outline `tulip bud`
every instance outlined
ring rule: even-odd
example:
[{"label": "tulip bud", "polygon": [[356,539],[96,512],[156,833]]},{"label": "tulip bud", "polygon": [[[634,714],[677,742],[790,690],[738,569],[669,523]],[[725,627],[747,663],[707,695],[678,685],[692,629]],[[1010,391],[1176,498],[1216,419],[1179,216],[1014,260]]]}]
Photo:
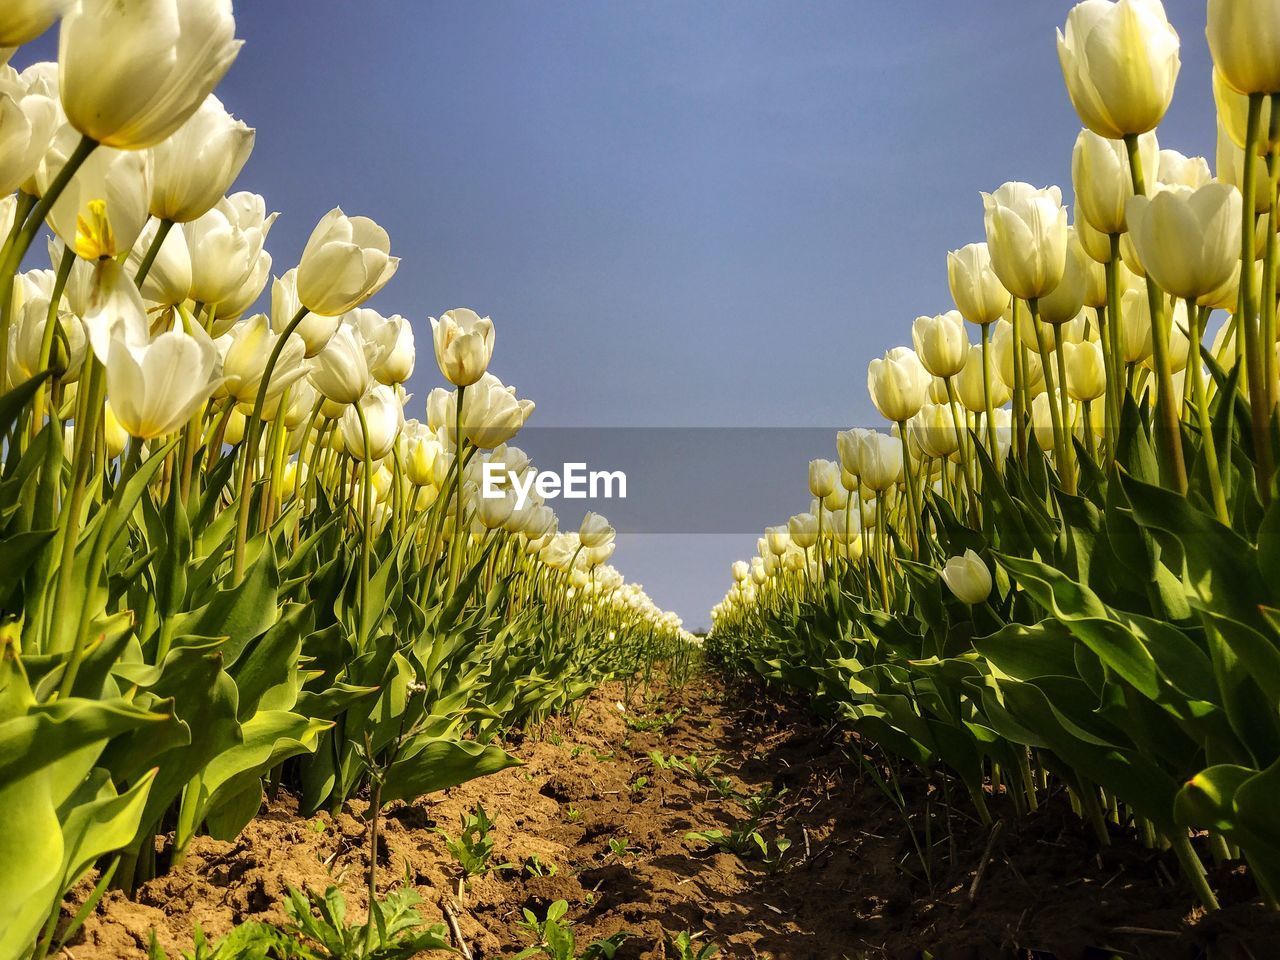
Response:
[{"label": "tulip bud", "polygon": [[[394,446],[404,419],[402,402],[393,389],[379,386],[373,389],[361,399],[351,404],[344,412],[340,422],[342,438],[347,451],[355,458],[367,460],[380,460],[390,454]],[[364,434],[367,429],[368,435],[367,448]],[[361,413],[364,419],[364,426],[361,425]]]},{"label": "tulip bud", "polygon": [[[268,359],[280,336],[271,332],[266,315],[259,314],[249,319],[237,323],[230,333],[219,339],[224,377],[223,390],[239,403],[251,409],[257,397]],[[291,335],[281,352],[268,384],[265,398],[270,404],[279,399],[286,388],[307,374],[308,370],[303,362],[303,344],[299,338]]]},{"label": "tulip bud", "polygon": [[193,115],[222,78],[238,54],[242,42],[235,39],[231,0],[136,0],[127,4],[114,0],[74,0],[62,20],[59,49],[61,98],[68,120],[80,132],[105,146],[137,151],[163,142]]},{"label": "tulip bud", "polygon": [[359,333],[353,326],[343,324],[314,359],[310,371],[311,383],[322,395],[336,403],[348,404],[358,401],[369,389],[372,379],[369,367],[372,348],[364,342]]},{"label": "tulip bud", "polygon": [[1150,197],[1138,196],[1130,198],[1127,210],[1134,249],[1144,269],[1161,288],[1180,298],[1197,298],[1212,291],[1230,279],[1233,268],[1239,259],[1241,222],[1241,195],[1232,185],[1214,182],[1195,190],[1184,187],[1169,187]]},{"label": "tulip bud", "polygon": [[[184,232],[179,229],[171,229],[167,234],[146,275],[141,286],[141,291],[146,300],[166,306],[174,306],[185,302],[190,296],[192,280],[192,267],[190,255]],[[127,260],[131,273],[136,273],[153,244],[159,228],[159,222],[151,219],[143,229]]]},{"label": "tulip bud", "polygon": [[916,319],[912,328],[912,336],[917,356],[926,369],[936,377],[949,378],[958,374],[963,367],[967,355],[968,341],[961,314],[956,310],[932,317],[922,316]]},{"label": "tulip bud", "polygon": [[803,513],[792,516],[788,521],[788,529],[790,534],[791,542],[803,550],[814,546],[817,542],[819,531],[817,517],[810,513]]},{"label": "tulip bud", "polygon": [[1213,180],[1207,160],[1203,157],[1187,157],[1178,151],[1170,149],[1162,149],[1159,153],[1157,181],[1164,186],[1181,186],[1197,189]]},{"label": "tulip bud", "polygon": [[1062,324],[1074,319],[1081,312],[1088,289],[1090,262],[1072,228],[1068,227],[1068,241],[1063,273],[1060,281],[1052,291],[1038,300],[1038,315],[1043,323],[1053,325]]},{"label": "tulip bud", "polygon": [[818,498],[824,498],[835,490],[839,482],[839,467],[831,460],[818,459],[810,461],[808,471],[809,490],[812,496]]},{"label": "tulip bud", "polygon": [[989,248],[986,243],[974,243],[948,253],[947,261],[949,289],[959,311],[966,320],[981,327],[997,321],[1009,306],[1010,294],[1003,286],[992,268]]},{"label": "tulip bud", "polygon": [[1043,392],[1033,398],[1031,406],[1031,424],[1034,436],[1041,450],[1048,452],[1055,450],[1055,435],[1053,425],[1053,419],[1054,413],[1051,404],[1056,402],[1056,398],[1052,400],[1047,392]]},{"label": "tulip bud", "polygon": [[750,572],[750,568],[747,562],[740,560],[736,560],[731,566],[731,573],[735,582],[741,583],[748,579]]},{"label": "tulip bud", "polygon": [[1065,266],[1068,242],[1067,213],[1061,202],[1061,191],[1056,187],[1037,189],[1026,183],[1011,182],[1003,185],[991,194],[982,194],[986,233],[994,270],[1003,285],[1012,295],[1025,300],[1037,299],[1053,291],[1061,281]]},{"label": "tulip bud", "polygon": [[1272,0],[1208,0],[1206,35],[1215,66],[1234,90],[1244,94],[1265,94],[1280,93],[1280,16]]},{"label": "tulip bud", "polygon": [[152,149],[151,216],[180,223],[195,220],[214,208],[241,172],[253,148],[255,131],[231,116],[217,97],[211,93],[192,116],[170,137]]},{"label": "tulip bud", "polygon": [[[283,331],[297,315],[301,307],[296,288],[297,272],[296,267],[286,272],[283,277],[274,279],[272,287],[271,320],[272,328],[278,332]],[[342,323],[342,315],[331,317],[308,312],[294,330],[305,344],[307,358],[315,357],[328,343]]]},{"label": "tulip bud", "polygon": [[786,553],[791,541],[790,536],[789,525],[780,525],[765,528],[765,537],[771,554],[779,558]]},{"label": "tulip bud", "polygon": [[584,547],[594,549],[613,542],[615,535],[615,530],[608,522],[606,518],[593,512],[588,512],[584,517],[579,529],[578,536],[580,541]]},{"label": "tulip bud", "polygon": [[992,590],[992,577],[986,565],[972,549],[967,549],[963,555],[950,558],[941,571],[941,578],[953,594],[964,603],[974,606],[986,600]]},{"label": "tulip bud", "polygon": [[947,406],[939,404],[925,404],[909,423],[913,439],[925,455],[938,459],[948,458],[959,450],[959,441],[951,409]]},{"label": "tulip bud", "polygon": [[[1220,137],[1224,134],[1242,155],[1246,139],[1249,108],[1249,96],[1234,89],[1219,69],[1215,67],[1212,78],[1213,93],[1218,113]],[[1257,156],[1266,156],[1279,144],[1270,139],[1271,121],[1271,97],[1263,97],[1261,106],[1256,143]]]},{"label": "tulip bud", "polygon": [[895,347],[886,353],[883,358],[873,359],[868,366],[868,389],[872,400],[882,416],[891,421],[898,422],[907,420],[917,412],[925,401],[930,382],[930,376],[915,353],[908,347]]},{"label": "tulip bud", "polygon": [[207,304],[218,304],[238,293],[257,268],[266,238],[276,218],[276,214],[267,215],[264,200],[259,196],[245,192],[219,200],[215,206],[201,217],[183,225],[192,263],[191,298]]},{"label": "tulip bud", "polygon": [[431,318],[436,359],[442,374],[455,386],[468,386],[478,381],[485,372],[491,359],[494,343],[494,328],[491,320],[465,308],[456,308],[443,314],[439,320]]},{"label": "tulip bud", "polygon": [[395,274],[400,260],[390,256],[390,242],[386,231],[370,219],[363,217],[348,218],[338,207],[323,217],[310,235],[297,270],[297,293],[302,304],[310,311],[325,316],[337,316],[352,310],[377,293]]},{"label": "tulip bud", "polygon": [[895,487],[903,475],[903,453],[900,439],[873,431],[864,435],[861,459],[863,483],[878,494]]},{"label": "tulip bud", "polygon": [[[984,413],[986,409],[983,373],[983,351],[980,345],[970,345],[965,365],[956,381],[957,396],[963,406],[972,413]],[[1011,392],[993,368],[988,379],[988,386],[992,407],[998,407],[1010,401]]]},{"label": "tulip bud", "polygon": [[[1104,234],[1118,234],[1126,231],[1125,204],[1133,191],[1126,146],[1121,141],[1100,136],[1087,128],[1079,133],[1072,153],[1072,179],[1078,213],[1097,231]],[[1159,146],[1154,133],[1145,133],[1137,139],[1144,171],[1156,171],[1159,161]]]},{"label": "tulip bud", "polygon": [[1180,66],[1179,37],[1168,21],[1160,0],[1085,0],[1072,9],[1057,36],[1058,54],[1069,96],[1084,125],[1100,136],[1119,140],[1127,135],[1145,133],[1157,127],[1169,107]]},{"label": "tulip bud", "polygon": [[1064,344],[1065,358],[1065,366],[1067,377],[1066,388],[1071,399],[1081,402],[1096,400],[1106,392],[1106,371],[1101,345],[1092,341],[1075,344]]},{"label": "tulip bud", "polygon": [[404,382],[412,374],[415,357],[413,332],[407,321],[399,315],[385,318],[372,309],[358,308],[345,316],[356,325],[365,341],[375,348],[375,357],[371,366],[371,372],[378,381],[387,385],[393,385]]},{"label": "tulip bud", "polygon": [[34,174],[48,148],[59,121],[57,101],[30,86],[14,70],[0,64],[0,196],[6,196],[18,188]]}]

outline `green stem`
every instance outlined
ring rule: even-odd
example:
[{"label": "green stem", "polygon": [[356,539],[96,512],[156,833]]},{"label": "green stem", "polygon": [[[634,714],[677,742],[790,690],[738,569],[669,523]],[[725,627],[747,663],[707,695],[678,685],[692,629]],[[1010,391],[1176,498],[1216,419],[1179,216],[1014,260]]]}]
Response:
[{"label": "green stem", "polygon": [[300,308],[276,341],[263,371],[251,415],[245,422],[245,443],[241,446],[242,466],[241,486],[237,506],[237,533],[234,550],[232,582],[236,586],[243,580],[253,486],[257,455],[261,432],[262,416],[272,374],[286,343],[308,313],[306,306]]},{"label": "green stem", "polygon": [[[140,264],[135,277],[135,283],[140,286],[148,275],[170,231],[174,225],[174,221],[167,219],[160,219],[155,236]],[[197,308],[196,315],[200,312]]]},{"label": "green stem", "polygon": [[1214,507],[1220,521],[1230,527],[1231,522],[1223,485],[1201,363],[1202,333],[1200,313],[1195,303],[1187,300],[1191,354],[1187,374],[1191,378],[1194,402],[1201,430],[1206,469],[1208,474]]},{"label": "green stem", "polygon": [[[1164,297],[1154,280],[1148,275],[1146,283],[1152,330],[1153,358],[1157,383],[1157,436],[1164,454],[1163,464],[1174,489],[1185,495],[1188,487],[1181,435],[1180,403],[1174,389],[1168,354],[1168,331],[1165,321]],[[1132,183],[1135,194],[1146,195],[1146,189],[1137,136],[1128,134],[1125,139],[1129,158]],[[1241,269],[1241,291],[1245,289],[1247,277],[1252,278],[1251,270]],[[1249,248],[1252,256],[1252,244],[1250,239]],[[1251,170],[1245,176],[1252,176]]]}]

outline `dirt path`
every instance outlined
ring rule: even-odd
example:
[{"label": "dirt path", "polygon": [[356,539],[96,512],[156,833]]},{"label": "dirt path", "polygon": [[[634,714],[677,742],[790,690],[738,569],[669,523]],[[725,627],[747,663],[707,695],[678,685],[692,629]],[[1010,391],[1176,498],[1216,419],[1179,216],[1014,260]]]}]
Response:
[{"label": "dirt path", "polygon": [[[1208,919],[1193,912],[1171,858],[1122,842],[1099,853],[1060,796],[1032,817],[1016,822],[997,796],[992,811],[1008,818],[994,844],[960,797],[950,810],[932,782],[904,772],[899,780],[911,823],[860,768],[862,751],[853,736],[814,719],[798,706],[779,707],[751,690],[728,691],[701,680],[682,692],[624,713],[615,707],[622,689],[614,684],[589,698],[575,726],[563,722],[509,747],[526,765],[388,812],[380,858],[387,885],[408,879],[424,898],[423,915],[440,920],[446,903],[476,960],[513,955],[528,942],[517,925],[526,906],[541,915],[553,901],[567,899],[579,948],[624,929],[635,934],[616,955],[621,958],[675,957],[667,942],[683,930],[719,945],[723,958],[819,958],[954,958],[1219,957],[1272,957],[1280,930],[1275,918],[1253,905],[1237,904]],[[265,811],[234,844],[199,838],[182,867],[142,888],[135,903],[111,893],[65,956],[81,960],[142,956],[151,928],[171,954],[190,946],[193,923],[215,936],[248,918],[281,919],[278,904],[287,886],[343,885],[353,916],[363,916],[364,826],[359,801],[336,817],[301,818],[284,798]],[[480,802],[494,820],[495,861],[516,867],[475,878],[460,904],[456,897],[457,869],[435,827],[457,834],[460,815]],[[742,856],[686,836],[690,831],[733,831],[753,818],[769,855],[746,836]],[[662,766],[674,755],[688,768],[721,758],[708,775]],[[1231,901],[1234,876],[1228,866],[1215,880]],[[975,872],[985,858],[982,881],[971,901]],[[778,837],[791,841],[779,858]]]}]

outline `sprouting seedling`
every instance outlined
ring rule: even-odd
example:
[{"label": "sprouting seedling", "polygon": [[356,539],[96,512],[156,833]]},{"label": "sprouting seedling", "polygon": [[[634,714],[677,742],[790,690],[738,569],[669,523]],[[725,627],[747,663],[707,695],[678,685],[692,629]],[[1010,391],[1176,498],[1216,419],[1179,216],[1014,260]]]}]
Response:
[{"label": "sprouting seedling", "polygon": [[608,844],[610,855],[614,856],[617,860],[622,860],[635,853],[635,848],[632,846],[630,838],[624,837],[608,838]]},{"label": "sprouting seedling", "polygon": [[566,820],[571,823],[578,823],[582,821],[584,813],[571,803],[566,807],[565,814]]},{"label": "sprouting seedling", "polygon": [[715,943],[707,942],[699,946],[695,941],[702,934],[692,934],[688,931],[684,931],[669,940],[668,948],[674,955],[675,960],[709,960],[719,953],[719,948]]},{"label": "sprouting seedling", "polygon": [[545,862],[536,854],[532,854],[526,859],[524,867],[525,872],[531,876],[546,877],[553,877],[557,875],[559,871],[557,865],[553,862]]},{"label": "sprouting seedling", "polygon": [[461,882],[469,887],[470,879],[494,870],[513,869],[515,865],[508,863],[492,864],[494,841],[490,834],[494,824],[485,811],[482,804],[478,803],[471,813],[465,812],[460,816],[462,831],[457,839],[441,828],[434,830],[445,839],[447,849],[461,868]]},{"label": "sprouting seedling", "polygon": [[548,907],[544,919],[540,920],[533,911],[525,908],[519,926],[534,938],[535,942],[517,954],[515,960],[526,960],[539,956],[557,960],[611,960],[623,942],[634,935],[628,931],[620,931],[605,939],[592,943],[580,955],[577,951],[576,939],[571,928],[573,923],[567,919],[568,903],[564,900],[557,900]]}]

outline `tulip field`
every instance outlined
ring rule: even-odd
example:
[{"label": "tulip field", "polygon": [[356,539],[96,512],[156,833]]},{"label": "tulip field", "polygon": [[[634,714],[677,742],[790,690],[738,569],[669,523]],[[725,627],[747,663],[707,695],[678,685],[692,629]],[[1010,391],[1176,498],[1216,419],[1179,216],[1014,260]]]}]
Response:
[{"label": "tulip field", "polygon": [[1083,125],[1071,162],[1074,207],[1066,209],[1059,188],[1009,182],[982,197],[985,240],[949,253],[946,268],[955,309],[914,320],[911,343],[870,362],[866,385],[887,429],[853,429],[836,436],[836,458],[809,464],[810,510],[765,531],[756,558],[734,564],[734,585],[717,609],[709,647],[729,668],[807,692],[819,706],[910,764],[943,771],[968,793],[973,815],[991,825],[993,794],[1029,817],[1049,794],[1064,791],[1097,845],[1128,838],[1175,856],[1186,888],[1210,912],[1220,905],[1205,865],[1241,863],[1258,898],[1280,907],[1280,505],[1277,501],[1277,231],[1280,226],[1280,3],[1209,0],[1207,26],[1218,115],[1216,177],[1207,161],[1160,149],[1156,138],[1179,72],[1179,37],[1156,0],[1086,0],[1072,8],[1056,41],[1066,89]]},{"label": "tulip field", "polygon": [[[842,829],[888,843],[912,899],[965,890],[972,909],[1004,835],[1030,836],[1048,809],[1065,816],[1055,844],[1103,867],[1108,848],[1148,871],[1120,885],[1139,898],[1158,882],[1177,923],[1206,922],[1233,906],[1271,923],[1280,894],[1280,0],[1208,0],[1204,23],[1212,59],[1218,152],[1212,162],[1161,148],[1157,133],[1180,77],[1180,38],[1159,0],[1086,0],[1068,9],[1056,44],[1066,90],[1082,125],[1071,156],[1072,193],[1013,180],[975,197],[973,237],[945,258],[952,305],[900,328],[904,344],[869,362],[866,387],[884,422],[838,433],[831,458],[808,464],[809,509],[767,528],[699,637],[611,565],[617,534],[603,515],[560,516],[524,482],[534,465],[516,444],[535,404],[502,380],[502,322],[461,306],[413,321],[369,305],[401,266],[386,229],[336,207],[317,222],[296,265],[268,253],[276,211],[240,179],[257,135],[214,94],[242,48],[230,0],[0,0],[0,960],[126,956],[112,938],[135,910],[289,840],[326,879],[220,915],[206,938],[201,903],[151,915],[126,955],[198,958],[623,957],[930,957],[943,928],[893,927],[899,952],[849,930],[806,945],[805,906],[784,906],[788,890],[840,890],[808,909],[831,917],[863,909],[845,887],[874,868],[857,860],[831,878]],[[570,831],[587,859],[555,864],[542,841]],[[53,29],[57,62],[21,60],[22,47]],[[434,359],[442,384],[414,399],[404,385]],[[865,795],[887,798],[892,822],[872,821]],[[523,824],[529,850],[502,847]],[[1100,944],[1094,956],[1149,956]]]}]

